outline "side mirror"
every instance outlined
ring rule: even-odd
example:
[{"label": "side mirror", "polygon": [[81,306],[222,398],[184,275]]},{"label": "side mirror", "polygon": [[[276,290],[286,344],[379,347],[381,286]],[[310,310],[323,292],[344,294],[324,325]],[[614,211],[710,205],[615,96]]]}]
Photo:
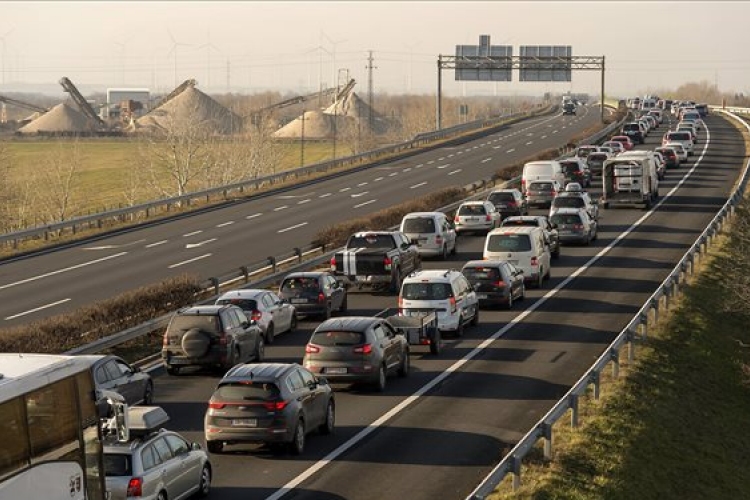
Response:
[{"label": "side mirror", "polygon": [[200,444],[196,442],[192,442],[191,445],[191,450],[198,451],[196,450],[201,450],[202,448]]},{"label": "side mirror", "polygon": [[319,382],[315,380],[312,380],[308,382],[307,387],[312,390],[313,390],[318,387]]},{"label": "side mirror", "polygon": [[328,385],[329,383],[327,379],[327,378],[320,376],[318,377],[317,378],[317,383],[320,385]]}]

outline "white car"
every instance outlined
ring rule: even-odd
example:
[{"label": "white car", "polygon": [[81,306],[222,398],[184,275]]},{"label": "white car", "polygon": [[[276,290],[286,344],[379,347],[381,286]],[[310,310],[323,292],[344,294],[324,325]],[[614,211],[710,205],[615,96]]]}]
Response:
[{"label": "white car", "polygon": [[499,226],[501,219],[501,215],[492,202],[488,201],[469,201],[461,204],[458,208],[454,217],[454,222],[455,230],[457,234],[469,232],[475,232],[479,231],[484,232],[490,231]]},{"label": "white car", "polygon": [[681,143],[673,142],[675,143],[669,143],[663,144],[663,147],[668,147],[673,149],[679,158],[680,162],[687,161],[688,159],[688,152]]},{"label": "white car", "polygon": [[625,151],[625,149],[621,142],[615,141],[607,141],[602,144],[602,146],[611,148],[612,150],[615,155],[626,152]]},{"label": "white car", "polygon": [[284,332],[293,332],[297,326],[297,314],[295,306],[282,299],[273,291],[262,289],[239,289],[225,293],[216,300],[216,305],[233,304],[241,308],[249,319],[256,321],[263,332],[265,344],[272,344],[275,335]]},{"label": "white car", "polygon": [[682,144],[687,152],[688,156],[693,156],[693,151],[694,143],[692,134],[688,131],[679,131],[671,130],[664,134],[662,141],[663,146],[667,145],[668,143],[672,143],[676,142]]},{"label": "white car", "polygon": [[550,208],[549,217],[551,221],[553,215],[563,208],[579,208],[585,210],[593,220],[597,220],[599,213],[598,203],[595,203],[587,192],[582,190],[581,186],[576,183],[572,183],[567,186],[565,191],[561,193],[554,199]]}]

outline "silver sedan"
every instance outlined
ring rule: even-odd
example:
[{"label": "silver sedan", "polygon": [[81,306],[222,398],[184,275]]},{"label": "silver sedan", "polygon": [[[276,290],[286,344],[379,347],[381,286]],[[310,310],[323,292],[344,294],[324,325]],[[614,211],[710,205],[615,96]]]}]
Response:
[{"label": "silver sedan", "polygon": [[275,335],[286,331],[293,332],[297,326],[297,312],[295,306],[282,299],[272,291],[261,289],[240,289],[224,293],[217,299],[216,304],[233,304],[239,306],[251,320],[256,321],[264,334],[265,344],[272,344]]}]

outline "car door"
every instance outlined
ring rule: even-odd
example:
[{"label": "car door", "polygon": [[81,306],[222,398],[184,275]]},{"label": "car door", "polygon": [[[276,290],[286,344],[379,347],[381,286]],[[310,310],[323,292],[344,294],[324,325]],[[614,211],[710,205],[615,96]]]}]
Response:
[{"label": "car door", "polygon": [[[313,423],[316,428],[323,424],[325,420],[327,401],[325,388],[319,385],[316,380],[314,374],[302,367],[298,367],[297,370],[303,382],[305,390],[309,391],[309,402],[308,423],[307,428],[312,428]],[[311,417],[315,420],[310,420]]]},{"label": "car door", "polygon": [[155,452],[159,456],[161,463],[155,468],[159,469],[161,476],[161,480],[167,492],[168,498],[178,498],[184,487],[184,481],[182,465],[178,460],[174,460],[174,454],[164,438],[160,436],[151,443]]},{"label": "car door", "polygon": [[381,351],[382,360],[385,364],[389,373],[391,371],[397,362],[395,353],[393,347],[392,339],[388,337],[387,332],[382,324],[374,324],[372,330],[372,335],[374,335],[374,341],[377,347]]},{"label": "car door", "polygon": [[178,494],[180,497],[171,496],[170,498],[185,498],[193,492],[197,490],[200,480],[200,476],[202,471],[201,466],[202,466],[200,456],[196,453],[192,453],[191,445],[181,437],[173,434],[168,434],[163,437],[171,449],[173,458],[171,459],[175,464],[175,470],[179,475],[177,482]]},{"label": "car door", "polygon": [[401,366],[403,358],[406,354],[401,337],[399,337],[395,329],[391,325],[384,321],[381,325],[388,344],[389,363],[392,363],[391,367],[396,367]]},{"label": "car door", "polygon": [[262,330],[256,325],[251,325],[249,319],[241,309],[238,308],[233,310],[233,313],[236,317],[238,334],[241,338],[242,351],[244,352],[243,358],[248,360],[255,354],[258,337],[262,334]]},{"label": "car door", "polygon": [[285,321],[280,302],[273,299],[275,298],[271,295],[271,291],[263,294],[258,298],[262,304],[264,309],[270,316],[270,322],[272,322],[274,326],[274,332],[278,333],[286,330]]},{"label": "car door", "polygon": [[111,389],[121,394],[129,405],[131,405],[140,400],[142,393],[139,389],[138,385],[131,378],[134,372],[129,366],[122,361],[113,358],[108,360],[104,365],[109,377]]},{"label": "car door", "polygon": [[446,241],[446,245],[449,251],[454,251],[456,247],[456,234],[455,230],[453,226],[447,218],[441,218],[441,224],[443,235],[443,237]]},{"label": "car door", "polygon": [[247,336],[244,329],[241,325],[233,307],[220,312],[222,326],[227,336],[233,340],[233,349],[239,349],[241,359],[234,360],[237,364],[248,357],[250,351],[247,348]]},{"label": "car door", "polygon": [[320,280],[320,285],[325,295],[330,298],[331,306],[332,310],[335,311],[340,309],[343,298],[343,288],[338,286],[338,284],[333,276],[327,275],[323,275]]},{"label": "car door", "polygon": [[316,415],[315,398],[315,394],[305,383],[299,367],[290,372],[287,378],[287,386],[292,393],[293,400],[298,403],[300,413],[305,416],[306,424],[305,429],[310,430],[315,428],[315,423],[320,421],[320,417]]},{"label": "car door", "polygon": [[285,331],[290,330],[293,310],[292,306],[288,302],[283,302],[279,296],[272,292],[268,292],[265,297],[272,305],[275,311],[273,316],[275,324],[277,325],[277,331]]}]

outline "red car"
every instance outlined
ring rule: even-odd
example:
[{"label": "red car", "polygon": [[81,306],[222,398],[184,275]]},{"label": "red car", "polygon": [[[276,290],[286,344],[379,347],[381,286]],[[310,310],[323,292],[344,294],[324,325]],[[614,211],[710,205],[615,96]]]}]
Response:
[{"label": "red car", "polygon": [[633,149],[634,145],[634,144],[628,136],[620,135],[611,138],[611,141],[621,142],[626,151],[629,151]]}]

